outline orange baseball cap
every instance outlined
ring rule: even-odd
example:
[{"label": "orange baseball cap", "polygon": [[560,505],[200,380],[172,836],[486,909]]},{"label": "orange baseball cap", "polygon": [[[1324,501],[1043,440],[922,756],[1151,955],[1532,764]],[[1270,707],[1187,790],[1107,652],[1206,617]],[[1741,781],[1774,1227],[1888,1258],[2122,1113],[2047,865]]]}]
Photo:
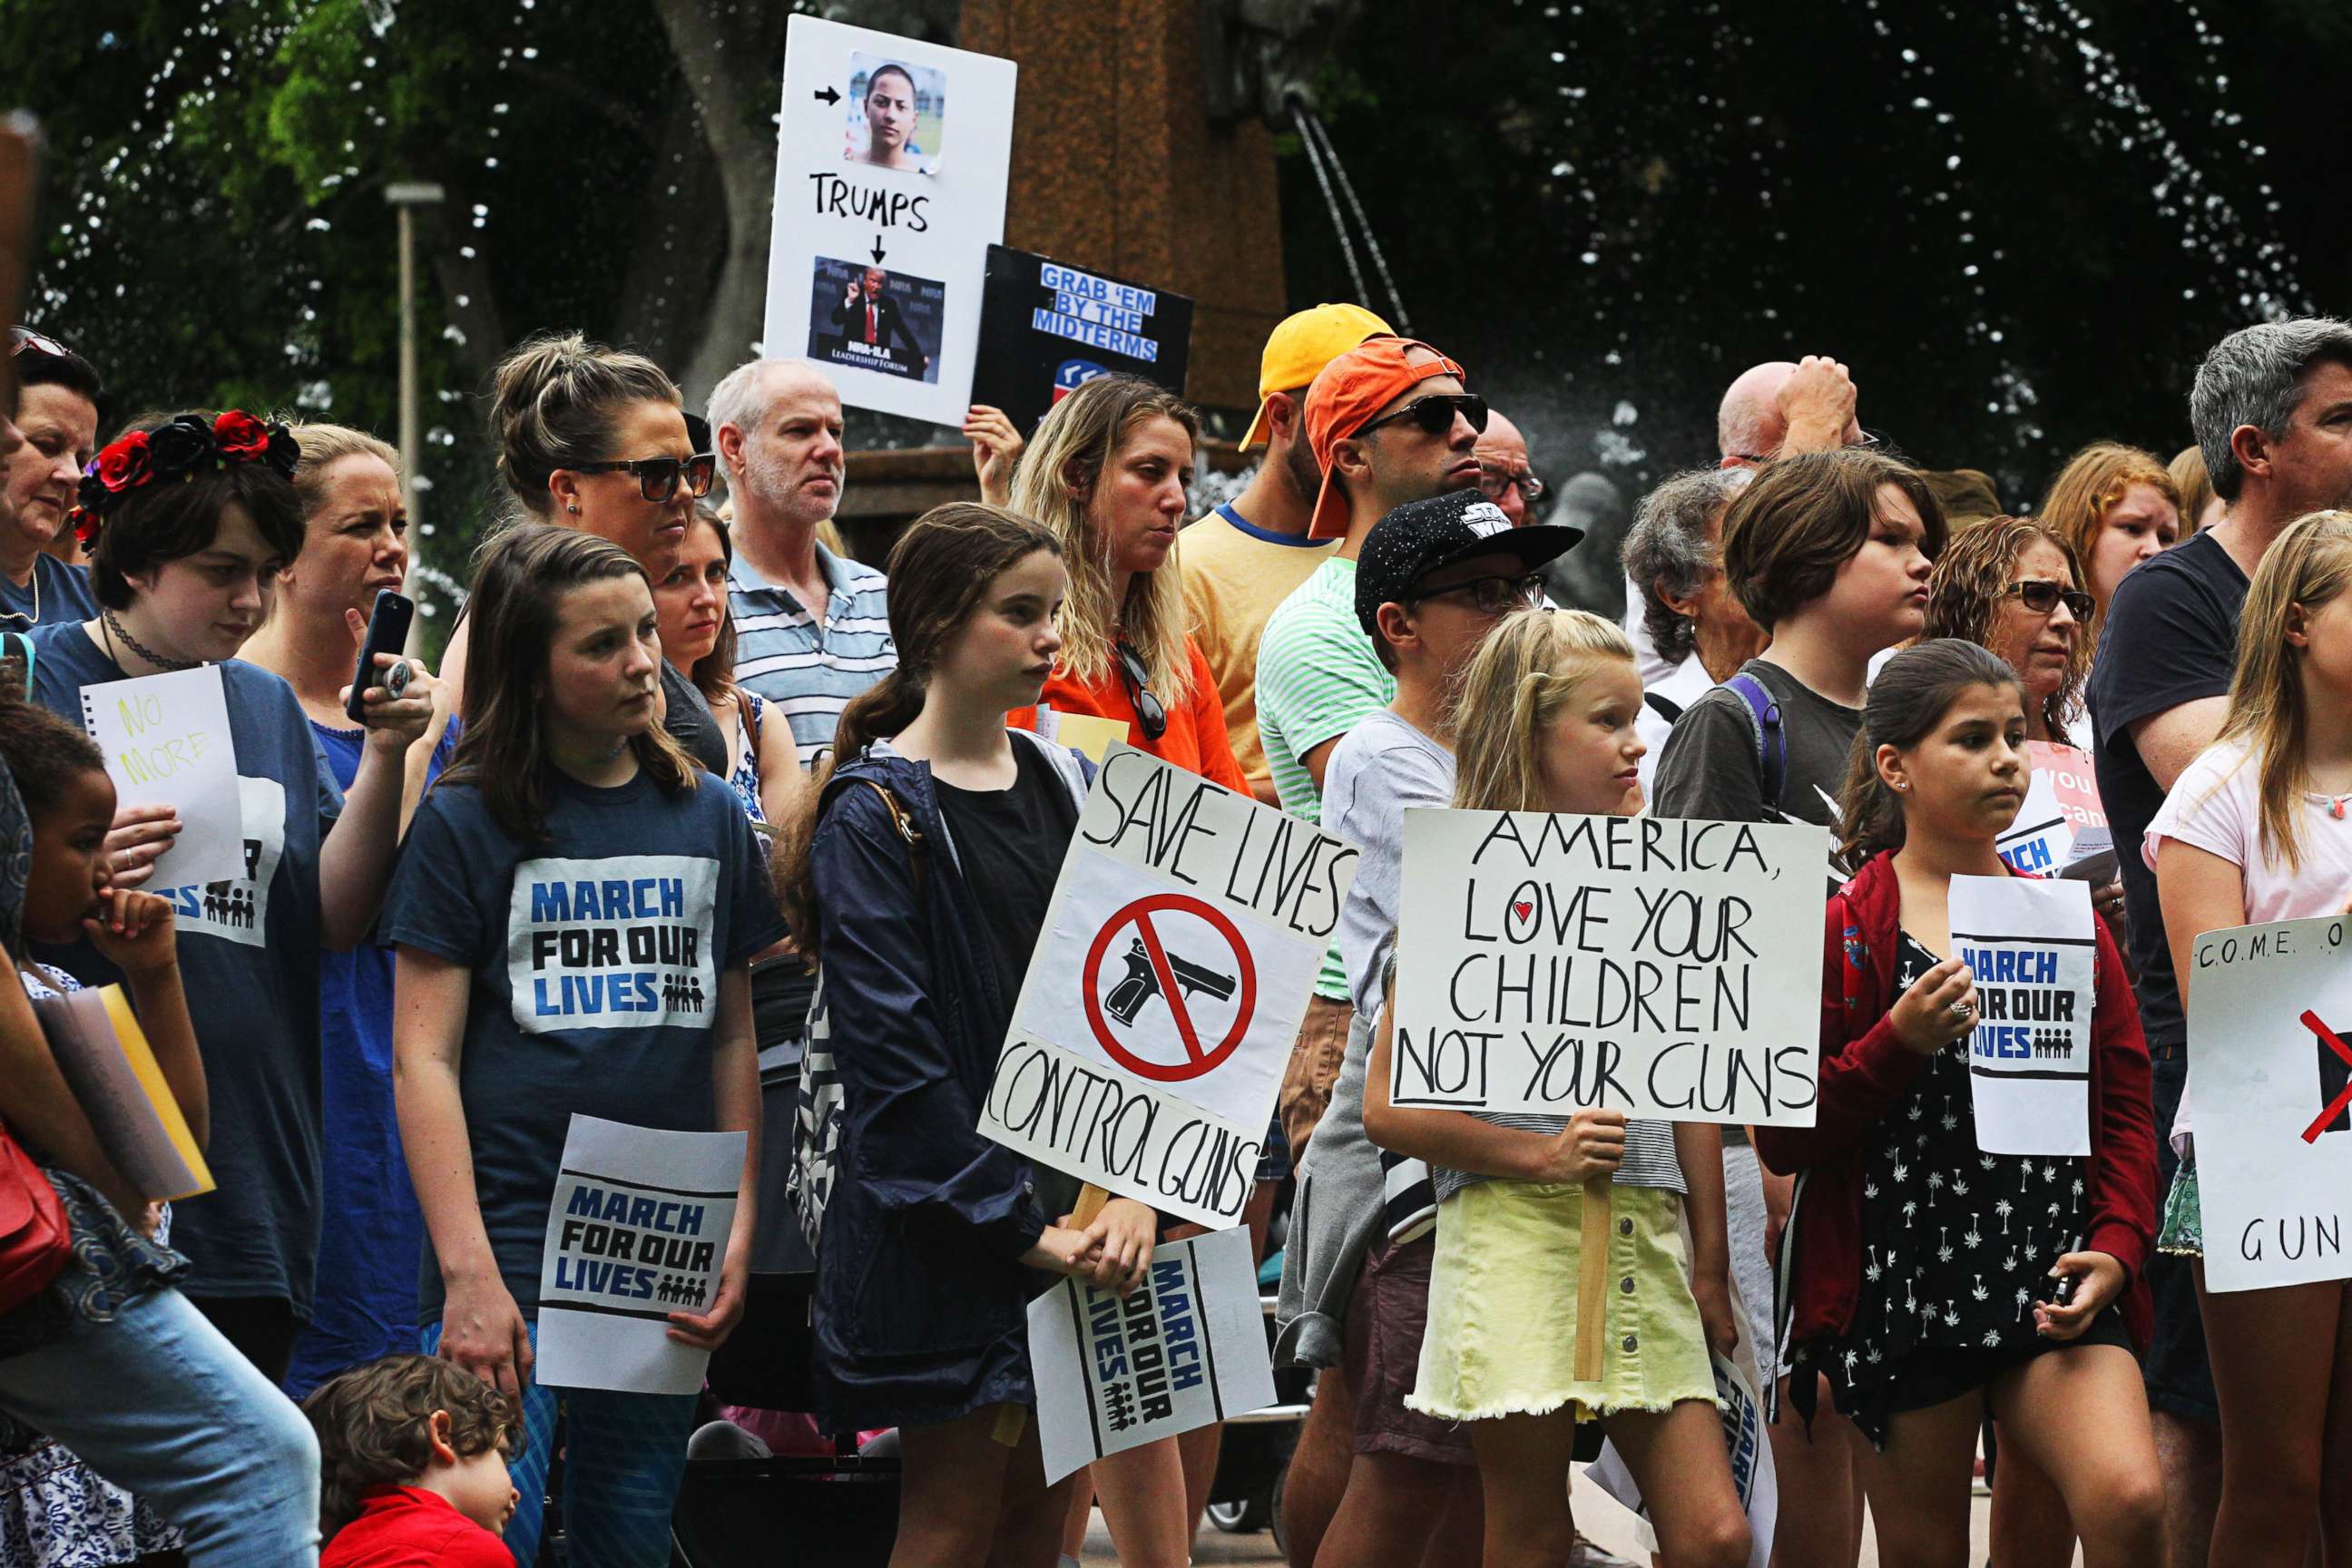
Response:
[{"label": "orange baseball cap", "polygon": [[1323,303],[1286,317],[1271,331],[1263,353],[1258,387],[1260,401],[1256,414],[1239,445],[1244,451],[1258,442],[1264,426],[1265,400],[1273,394],[1307,386],[1332,359],[1361,343],[1370,337],[1392,334],[1390,325],[1368,310],[1350,303]]},{"label": "orange baseball cap", "polygon": [[[1389,335],[1374,336],[1330,361],[1311,383],[1306,401],[1305,427],[1311,451],[1323,475],[1307,536],[1317,540],[1341,538],[1348,531],[1348,507],[1344,494],[1331,484],[1331,453],[1337,441],[1356,434],[1385,406],[1423,382],[1438,375],[1451,375],[1467,384],[1464,367],[1424,342]],[[1408,352],[1418,349],[1436,356],[1432,363],[1415,364],[1407,360]]]}]

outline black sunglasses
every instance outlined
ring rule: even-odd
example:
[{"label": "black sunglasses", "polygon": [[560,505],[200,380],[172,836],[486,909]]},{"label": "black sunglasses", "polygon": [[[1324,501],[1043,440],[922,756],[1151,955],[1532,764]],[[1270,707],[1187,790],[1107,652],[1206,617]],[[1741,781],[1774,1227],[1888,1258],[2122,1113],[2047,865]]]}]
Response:
[{"label": "black sunglasses", "polygon": [[2003,597],[2014,594],[2030,612],[2041,615],[2051,614],[2062,602],[2077,622],[2087,623],[2095,609],[2095,600],[2086,592],[2063,587],[2053,580],[2024,579],[2009,584],[2002,590]]},{"label": "black sunglasses", "polygon": [[1115,645],[1115,653],[1142,732],[1147,740],[1156,742],[1164,737],[1168,723],[1166,710],[1160,701],[1147,689],[1148,672],[1139,656],[1124,642]]},{"label": "black sunglasses", "polygon": [[576,472],[588,473],[625,471],[638,478],[643,499],[656,503],[667,502],[676,495],[682,481],[692,497],[698,499],[708,495],[714,482],[717,460],[714,453],[703,452],[686,458],[666,458],[589,462],[569,465]]},{"label": "black sunglasses", "polygon": [[1546,584],[1539,574],[1516,576],[1487,576],[1412,595],[1404,603],[1412,604],[1433,598],[1469,594],[1475,610],[1484,615],[1499,616],[1518,609],[1538,607],[1545,602]]},{"label": "black sunglasses", "polygon": [[1475,432],[1484,433],[1489,421],[1486,401],[1479,395],[1459,394],[1452,395],[1432,395],[1416,399],[1401,409],[1360,426],[1354,434],[1361,436],[1383,426],[1410,419],[1423,433],[1433,437],[1442,436],[1450,430],[1457,416],[1466,421]]}]

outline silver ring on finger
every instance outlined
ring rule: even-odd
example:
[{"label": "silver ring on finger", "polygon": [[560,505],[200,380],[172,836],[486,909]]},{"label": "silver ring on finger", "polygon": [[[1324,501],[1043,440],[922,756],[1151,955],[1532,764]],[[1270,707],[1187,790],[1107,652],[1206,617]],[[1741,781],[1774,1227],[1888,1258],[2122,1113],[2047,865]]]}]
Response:
[{"label": "silver ring on finger", "polygon": [[1955,1001],[1949,1004],[1949,1011],[1956,1019],[1965,1022],[1973,1018],[1976,1010],[1972,1002],[1964,999]]}]

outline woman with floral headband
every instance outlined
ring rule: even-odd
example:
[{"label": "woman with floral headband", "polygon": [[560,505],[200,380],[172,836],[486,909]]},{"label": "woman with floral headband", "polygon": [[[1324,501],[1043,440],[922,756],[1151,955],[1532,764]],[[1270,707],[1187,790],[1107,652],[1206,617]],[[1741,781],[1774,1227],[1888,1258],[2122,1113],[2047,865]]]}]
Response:
[{"label": "woman with floral headband", "polygon": [[[90,551],[97,618],[39,627],[34,639],[34,699],[80,724],[89,687],[215,664],[236,765],[244,859],[241,874],[226,881],[154,886],[155,867],[184,826],[172,805],[121,810],[104,847],[114,886],[146,886],[173,904],[182,973],[211,1089],[216,1192],[175,1205],[174,1245],[194,1262],[185,1294],[274,1382],[283,1376],[297,1331],[309,1314],[321,1215],[320,947],[347,951],[371,928],[389,879],[397,837],[404,752],[430,721],[430,699],[371,686],[364,700],[365,749],[349,792],[338,789],[293,689],[280,678],[234,657],[265,616],[278,572],[301,549],[306,520],[290,479],[299,449],[287,427],[234,410],[214,416],[183,415],[103,448],[82,482],[73,521]],[[120,978],[104,959],[84,944],[39,955],[97,984]]]}]

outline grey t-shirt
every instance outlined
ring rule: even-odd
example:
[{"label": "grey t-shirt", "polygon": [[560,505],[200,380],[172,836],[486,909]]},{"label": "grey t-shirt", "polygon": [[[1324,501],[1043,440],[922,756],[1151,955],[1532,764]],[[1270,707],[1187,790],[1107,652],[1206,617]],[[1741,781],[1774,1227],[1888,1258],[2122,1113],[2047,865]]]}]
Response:
[{"label": "grey t-shirt", "polygon": [[1336,745],[1327,768],[1320,812],[1324,831],[1360,847],[1355,878],[1342,909],[1336,938],[1356,1015],[1370,1019],[1380,1011],[1383,964],[1395,942],[1401,904],[1403,812],[1412,807],[1443,808],[1451,804],[1456,768],[1452,752],[1390,710],[1381,708],[1359,721]]}]

